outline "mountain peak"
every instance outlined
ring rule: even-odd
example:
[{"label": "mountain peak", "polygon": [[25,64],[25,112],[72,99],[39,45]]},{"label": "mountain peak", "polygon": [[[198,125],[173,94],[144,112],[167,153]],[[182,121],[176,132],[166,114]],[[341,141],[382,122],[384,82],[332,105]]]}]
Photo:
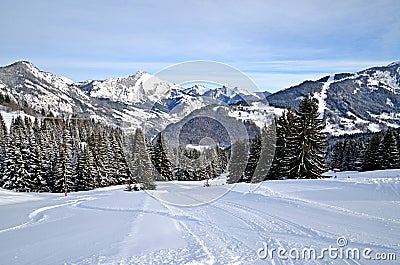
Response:
[{"label": "mountain peak", "polygon": [[396,62],[392,62],[392,63],[387,66],[389,67],[397,67],[395,66],[400,67],[400,61],[394,61]]},{"label": "mountain peak", "polygon": [[33,69],[40,70],[30,62],[28,61],[24,61],[24,60],[22,61],[18,61],[6,66],[4,66],[4,68],[21,67],[31,69]]},{"label": "mountain peak", "polygon": [[129,78],[139,78],[144,75],[149,73],[145,72],[147,71],[142,70],[138,70],[135,74],[129,76]]}]

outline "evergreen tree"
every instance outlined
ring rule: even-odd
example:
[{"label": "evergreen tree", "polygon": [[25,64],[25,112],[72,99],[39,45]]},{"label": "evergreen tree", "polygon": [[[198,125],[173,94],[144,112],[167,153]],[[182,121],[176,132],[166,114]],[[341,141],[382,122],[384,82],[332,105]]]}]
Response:
[{"label": "evergreen tree", "polygon": [[293,138],[294,134],[295,114],[289,107],[276,121],[276,135],[275,152],[274,156],[268,176],[269,179],[280,179],[289,177],[290,163],[289,158],[294,155],[290,152],[292,151],[289,147],[289,140]]},{"label": "evergreen tree", "polygon": [[93,157],[89,150],[88,146],[84,146],[78,154],[78,157],[76,169],[76,174],[75,185],[77,190],[90,190],[95,188],[95,179],[92,173],[93,167],[94,169],[94,164]]},{"label": "evergreen tree", "polygon": [[1,114],[0,115],[0,171],[0,187],[2,187],[4,182],[3,180],[6,167],[6,151],[8,138],[8,134],[6,126],[3,118]]},{"label": "evergreen tree", "polygon": [[134,140],[134,151],[133,149],[134,166],[132,170],[132,174],[136,181],[136,182],[141,183],[141,188],[147,190],[151,190],[156,188],[156,185],[154,181],[154,176],[152,168],[152,164],[148,154],[146,148],[145,140],[141,129],[136,129]]},{"label": "evergreen tree", "polygon": [[316,178],[321,177],[322,172],[324,172],[326,168],[324,160],[325,137],[322,131],[324,127],[323,120],[319,117],[317,101],[312,98],[306,98],[302,100],[296,113],[295,128],[295,133],[287,140],[291,141],[288,143],[289,151],[289,176],[293,178]]},{"label": "evergreen tree", "polygon": [[23,159],[27,147],[26,144],[25,126],[22,118],[19,116],[12,121],[10,129],[10,138],[7,147],[7,154],[5,175],[3,179],[3,188],[19,191],[30,191],[32,186],[31,179],[30,175],[27,169],[27,161]]},{"label": "evergreen tree", "polygon": [[332,168],[337,169],[341,169],[343,162],[343,154],[344,152],[343,147],[343,143],[344,142],[340,141],[336,143],[333,148],[333,154],[332,158],[331,163]]},{"label": "evergreen tree", "polygon": [[262,129],[260,137],[261,149],[257,165],[254,172],[252,179],[253,183],[262,181],[268,177],[275,155],[276,143],[276,126],[273,120],[271,125]]},{"label": "evergreen tree", "polygon": [[362,169],[363,171],[367,171],[376,170],[382,169],[382,164],[380,148],[381,144],[381,135],[379,134],[374,134],[370,136],[369,136],[367,141],[364,159],[364,163]]},{"label": "evergreen tree", "polygon": [[254,139],[250,140],[250,145],[249,156],[248,160],[244,174],[244,181],[246,181],[250,182],[253,177],[255,171],[258,164],[258,161],[260,157],[262,145],[261,140],[261,136],[257,135]]},{"label": "evergreen tree", "polygon": [[352,149],[352,140],[348,140],[346,139],[343,144],[343,150],[342,159],[342,163],[340,168],[344,171],[348,171],[351,170],[352,166],[352,160],[353,156]]},{"label": "evergreen tree", "polygon": [[223,149],[217,145],[215,148],[215,152],[216,156],[212,163],[213,163],[213,166],[215,173],[217,176],[226,172],[227,171],[228,157],[226,150]]},{"label": "evergreen tree", "polygon": [[390,169],[399,168],[400,164],[399,150],[398,147],[397,138],[395,134],[394,130],[387,130],[385,134],[382,141],[382,168],[386,169]]},{"label": "evergreen tree", "polygon": [[160,175],[161,175],[163,180],[173,180],[173,175],[172,164],[167,155],[168,148],[165,142],[164,137],[162,133],[161,132],[155,143],[153,149],[154,147],[151,157],[153,164],[157,170]]},{"label": "evergreen tree", "polygon": [[244,141],[236,141],[232,146],[231,150],[231,154],[229,164],[229,180],[228,178],[229,183],[234,183],[239,182],[244,180],[244,176],[247,163],[248,159],[249,153],[248,147]]},{"label": "evergreen tree", "polygon": [[126,183],[127,179],[129,178],[131,174],[129,168],[127,158],[125,154],[124,147],[125,145],[124,140],[122,136],[122,132],[115,132],[115,133],[111,135],[111,147],[113,151],[113,153],[111,159],[112,162],[111,165],[113,169],[113,173],[112,183],[115,184],[121,184]]},{"label": "evergreen tree", "polygon": [[355,158],[354,169],[357,171],[361,171],[364,163],[365,151],[365,146],[364,142],[360,139],[356,139],[355,141],[355,145],[356,153]]}]

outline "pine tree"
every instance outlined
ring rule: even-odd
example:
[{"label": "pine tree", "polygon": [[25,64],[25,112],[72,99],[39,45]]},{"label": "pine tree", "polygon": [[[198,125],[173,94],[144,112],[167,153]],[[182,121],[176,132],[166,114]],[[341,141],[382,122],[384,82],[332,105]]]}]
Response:
[{"label": "pine tree", "polygon": [[247,163],[248,159],[249,152],[248,147],[244,141],[236,141],[232,146],[231,150],[231,154],[229,164],[229,177],[228,182],[230,183],[234,183],[239,182],[244,180],[244,176]]},{"label": "pine tree", "polygon": [[271,125],[262,129],[260,137],[261,149],[259,156],[258,162],[256,167],[252,178],[252,182],[254,183],[262,181],[266,179],[268,175],[275,156],[276,140],[276,128],[274,120]]},{"label": "pine tree", "polygon": [[347,171],[351,170],[352,158],[352,141],[346,139],[343,144],[342,162],[340,167],[343,171]]},{"label": "pine tree", "polygon": [[8,134],[6,126],[3,118],[1,114],[0,115],[0,171],[0,187],[2,187],[4,183],[3,178],[4,178],[4,174],[6,167],[6,150],[8,138]]},{"label": "pine tree", "polygon": [[124,138],[123,137],[122,132],[118,132],[113,135],[112,140],[112,144],[111,144],[113,152],[113,158],[112,156],[113,161],[112,166],[113,164],[113,170],[115,174],[114,179],[116,180],[116,184],[121,184],[126,183],[127,179],[129,178],[131,174],[129,168],[127,159],[124,148],[125,148]]},{"label": "pine tree", "polygon": [[343,154],[344,152],[343,147],[343,143],[341,140],[334,145],[332,153],[333,153],[331,161],[331,164],[332,168],[337,169],[341,169],[341,167],[343,163]]},{"label": "pine tree", "polygon": [[381,135],[379,134],[371,134],[373,135],[369,136],[367,141],[364,159],[364,163],[362,169],[364,171],[369,171],[382,169],[382,164],[380,148],[381,148]]},{"label": "pine tree", "polygon": [[38,119],[35,119],[30,136],[30,140],[29,144],[31,149],[32,156],[30,157],[29,162],[31,165],[31,171],[33,182],[33,186],[34,184],[33,190],[41,192],[47,190],[47,185],[45,173],[45,169],[43,165],[43,145],[41,132],[39,130],[40,127]]},{"label": "pine tree", "polygon": [[78,154],[78,157],[76,169],[76,174],[75,185],[77,190],[90,190],[96,188],[94,175],[92,173],[94,166],[95,168],[94,164],[93,157],[89,150],[88,146],[83,146]]},{"label": "pine tree", "polygon": [[383,138],[382,143],[382,168],[385,169],[391,169],[398,168],[400,165],[400,158],[397,140],[396,137],[394,130],[387,130]]},{"label": "pine tree", "polygon": [[223,149],[217,145],[215,148],[215,152],[216,156],[212,163],[213,163],[213,166],[215,173],[217,176],[222,174],[226,172],[227,171],[228,157],[226,150]]},{"label": "pine tree", "polygon": [[148,154],[146,148],[145,140],[141,129],[137,129],[135,133],[134,142],[134,148],[133,152],[134,160],[134,166],[132,170],[132,174],[136,181],[136,182],[141,183],[141,188],[145,190],[151,190],[156,188],[156,185],[154,181],[154,176],[152,168],[153,168]]},{"label": "pine tree", "polygon": [[357,171],[361,171],[364,163],[365,151],[365,146],[364,142],[360,139],[356,139],[355,142],[355,146],[356,152],[355,156],[354,169]]},{"label": "pine tree", "polygon": [[25,126],[22,118],[19,116],[12,121],[10,129],[10,138],[7,146],[7,150],[6,169],[4,173],[3,184],[3,188],[19,191],[30,191],[32,185],[30,175],[27,169],[27,164],[24,158],[24,154],[26,150],[26,143]]},{"label": "pine tree", "polygon": [[165,142],[164,137],[162,133],[161,132],[155,143],[153,147],[154,148],[151,157],[153,164],[157,170],[160,175],[161,175],[163,180],[173,180],[173,175],[172,164],[167,155],[168,149],[168,148]]},{"label": "pine tree", "polygon": [[246,181],[250,182],[252,179],[255,171],[258,164],[258,161],[260,157],[262,145],[261,140],[261,135],[257,135],[254,139],[250,140],[250,145],[249,156],[248,160],[244,174],[244,181]]},{"label": "pine tree", "polygon": [[281,179],[289,177],[290,165],[290,158],[294,155],[290,152],[292,151],[289,147],[289,140],[293,138],[294,134],[295,114],[289,107],[276,121],[276,136],[275,151],[274,158],[271,165],[271,168],[268,175],[268,179]]},{"label": "pine tree", "polygon": [[322,131],[324,127],[323,119],[319,118],[318,107],[315,99],[307,98],[302,100],[296,113],[295,128],[295,132],[293,136],[289,138],[290,143],[288,145],[290,149],[289,164],[289,176],[293,178],[316,178],[321,177],[322,172],[324,172],[326,168],[324,160],[325,137]]}]

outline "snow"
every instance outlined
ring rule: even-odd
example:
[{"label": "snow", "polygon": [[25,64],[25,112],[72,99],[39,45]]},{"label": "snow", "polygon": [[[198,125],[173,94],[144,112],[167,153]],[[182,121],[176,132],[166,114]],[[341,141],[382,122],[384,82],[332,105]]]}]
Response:
[{"label": "snow", "polygon": [[[228,116],[244,121],[249,120],[253,122],[257,127],[262,128],[270,125],[274,114],[282,115],[283,109],[274,108],[267,105],[261,102],[252,102],[250,106],[242,106],[236,109],[231,108],[231,110],[228,114]],[[215,107],[214,110],[218,110]]]},{"label": "snow", "polygon": [[[92,191],[71,193],[66,198],[62,194],[22,193],[0,190],[0,259],[2,264],[293,264],[376,264],[375,260],[334,260],[327,257],[323,260],[285,260],[279,258],[260,260],[256,253],[265,243],[271,248],[297,248],[312,247],[320,250],[329,246],[338,247],[336,242],[339,237],[345,237],[350,248],[371,248],[374,253],[396,253],[399,259],[400,243],[400,170],[386,170],[373,172],[339,172],[337,177],[317,180],[299,180],[269,181],[258,184],[245,184],[229,185],[225,183],[226,176],[222,176],[209,187],[203,187],[203,182],[160,182],[156,191],[125,192],[122,186],[111,187]],[[381,264],[397,264],[396,261],[386,261]],[[326,174],[332,176],[332,171]]]},{"label": "snow", "polygon": [[0,206],[2,205],[6,205],[31,201],[41,200],[38,197],[28,193],[18,193],[6,190],[0,189]]},{"label": "snow", "polygon": [[372,132],[379,132],[381,130],[379,124],[371,123],[368,125],[368,130]]},{"label": "snow", "polygon": [[26,117],[30,118],[33,122],[35,118],[36,117],[27,114],[22,111],[12,112],[8,112],[0,111],[0,113],[2,116],[5,122],[7,128],[9,129],[11,125],[12,121],[12,119],[14,119],[18,116],[20,116],[24,119]]},{"label": "snow", "polygon": [[397,80],[396,76],[392,76],[390,72],[388,71],[375,71],[373,75],[372,76],[368,78],[368,85],[372,91],[373,90],[374,90],[382,84],[384,85],[380,87],[383,87],[394,93],[398,93],[400,89],[400,85]]},{"label": "snow", "polygon": [[334,82],[334,75],[330,75],[328,79],[324,84],[322,87],[321,92],[318,92],[314,94],[314,99],[315,97],[318,101],[318,112],[321,113],[322,116],[326,108],[326,104],[325,100],[327,97],[327,91],[329,88],[330,84]]},{"label": "snow", "polygon": [[392,112],[388,113],[384,112],[380,114],[375,114],[369,113],[369,115],[373,118],[378,119],[381,123],[384,120],[400,120],[400,113],[396,113]]},{"label": "snow", "polygon": [[198,151],[200,152],[204,152],[205,150],[213,148],[213,146],[205,145],[199,145],[187,144],[186,147],[186,149],[190,149],[194,150],[193,149]]},{"label": "snow", "polygon": [[[154,76],[142,71],[138,71],[135,75],[124,78],[111,78],[104,80],[92,81],[93,88],[89,91],[90,97],[101,98],[107,98],[111,100],[129,104],[144,102],[148,101],[157,102],[170,95],[172,84],[161,80]],[[83,86],[85,83],[81,83]]]},{"label": "snow", "polygon": [[390,107],[394,107],[394,105],[390,98],[387,98],[386,100],[386,104],[390,106]]},{"label": "snow", "polygon": [[62,76],[59,78],[67,84],[70,85],[74,84],[74,81],[66,77]]}]

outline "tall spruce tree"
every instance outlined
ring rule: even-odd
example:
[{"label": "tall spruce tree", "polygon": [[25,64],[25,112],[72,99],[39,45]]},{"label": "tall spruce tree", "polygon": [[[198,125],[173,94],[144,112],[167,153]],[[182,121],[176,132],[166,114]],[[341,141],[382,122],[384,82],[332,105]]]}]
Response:
[{"label": "tall spruce tree", "polygon": [[382,168],[386,169],[390,169],[399,168],[400,164],[400,156],[398,147],[397,138],[394,130],[387,130],[382,140]]},{"label": "tall spruce tree", "polygon": [[343,141],[338,141],[333,147],[331,163],[331,167],[335,169],[341,169],[341,168],[343,161],[343,152],[344,154],[343,145]]},{"label": "tall spruce tree", "polygon": [[168,146],[166,144],[164,137],[162,133],[160,133],[153,146],[153,152],[151,153],[151,157],[153,164],[161,176],[163,180],[169,180],[167,181],[173,180],[174,176],[173,175],[173,169],[172,164],[167,155],[168,150]]},{"label": "tall spruce tree", "polygon": [[134,140],[134,146],[133,155],[134,161],[133,165],[132,174],[136,181],[137,182],[141,183],[142,189],[148,190],[152,190],[156,188],[156,185],[154,181],[154,176],[152,164],[150,160],[149,155],[146,149],[145,141],[142,130],[138,128],[135,133]]},{"label": "tall spruce tree", "polygon": [[249,156],[249,148],[245,141],[237,141],[232,145],[231,152],[228,169],[229,175],[228,182],[230,183],[234,183],[239,182],[244,180],[244,176]]},{"label": "tall spruce tree", "polygon": [[289,177],[290,163],[289,158],[293,155],[289,152],[292,151],[289,147],[289,139],[293,139],[294,134],[295,114],[289,107],[276,121],[276,145],[274,157],[268,176],[268,179],[280,179]]},{"label": "tall spruce tree", "polygon": [[2,187],[4,182],[3,181],[4,174],[6,167],[6,151],[8,138],[8,134],[4,119],[3,118],[3,117],[0,113],[0,171],[0,187]]},{"label": "tall spruce tree", "polygon": [[252,182],[259,182],[265,180],[269,174],[275,155],[276,143],[276,126],[274,120],[271,125],[263,128],[260,135],[261,149],[257,165],[252,178]]},{"label": "tall spruce tree", "polygon": [[250,140],[250,146],[248,162],[247,163],[244,174],[244,181],[246,181],[250,182],[252,179],[257,167],[261,152],[262,147],[261,136],[262,135],[257,135],[256,137]]},{"label": "tall spruce tree", "polygon": [[326,169],[324,158],[325,138],[324,134],[322,132],[324,125],[323,120],[319,117],[317,101],[312,98],[305,98],[300,104],[296,114],[294,133],[291,137],[288,138],[289,142],[288,144],[289,150],[289,176],[292,178],[319,178]]},{"label": "tall spruce tree", "polygon": [[382,169],[382,164],[380,148],[381,148],[381,135],[379,134],[373,134],[368,137],[366,145],[366,148],[364,156],[364,163],[362,169],[364,171],[369,171]]}]

